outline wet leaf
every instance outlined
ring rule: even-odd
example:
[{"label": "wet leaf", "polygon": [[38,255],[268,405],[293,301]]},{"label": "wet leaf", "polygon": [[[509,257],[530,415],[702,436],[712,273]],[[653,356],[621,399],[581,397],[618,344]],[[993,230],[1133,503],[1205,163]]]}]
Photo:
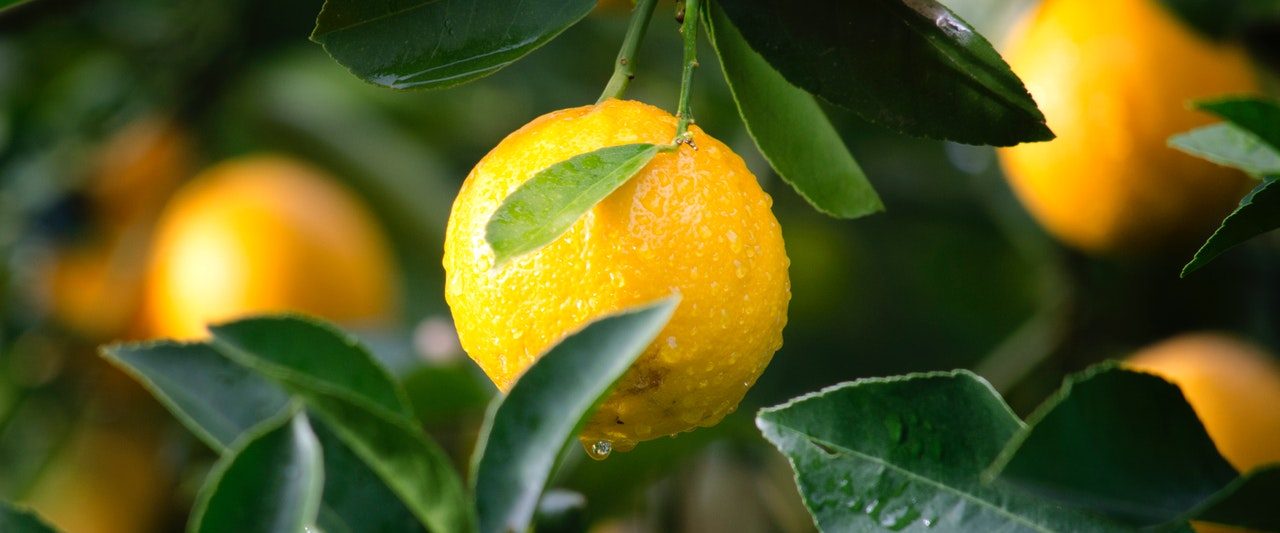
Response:
[{"label": "wet leaf", "polygon": [[719,7],[713,3],[707,12],[709,33],[740,114],[756,145],[776,172],[817,210],[838,218],[855,218],[883,210],[883,204],[863,172],[845,146],[840,136],[812,96],[789,83],[747,44]]},{"label": "wet leaf", "polygon": [[[1228,509],[1232,505],[1249,505],[1257,490],[1276,483],[1272,473],[1246,483],[1238,481],[1239,475],[1220,454],[1178,387],[1152,374],[1125,370],[1113,364],[1102,364],[1067,380],[1059,392],[1038,409],[992,465],[989,475],[1027,490],[1070,505],[1113,516],[1139,527],[1178,523],[1205,513],[1195,511],[1209,502],[1224,502],[1212,519],[1233,520],[1238,517],[1252,520],[1280,519],[1274,504],[1253,508],[1251,514]],[[1232,495],[1243,486],[1250,491]]]},{"label": "wet leaf", "polygon": [[549,480],[561,451],[573,439],[616,380],[620,378],[666,324],[679,301],[677,296],[599,319],[566,338],[543,355],[521,376],[507,396],[496,403],[480,435],[474,481],[480,529],[481,533],[496,533],[527,530],[542,492]]},{"label": "wet leaf", "polygon": [[595,4],[595,0],[558,0],[553,2],[506,0],[382,0],[378,1],[348,0],[327,0],[318,16],[312,36],[333,58],[361,79],[379,85],[400,89],[449,87],[492,74],[546,43],[587,14]]},{"label": "wet leaf", "polygon": [[570,158],[540,171],[505,198],[486,225],[486,239],[495,253],[495,265],[499,265],[512,258],[535,250],[552,242],[571,227],[581,216],[614,191],[647,165],[661,148],[651,144],[630,144],[604,148]]},{"label": "wet leaf", "polygon": [[315,523],[321,500],[324,473],[321,448],[304,413],[289,414],[270,421],[248,434],[215,464],[197,498],[188,529],[191,533],[253,533],[302,532]]},{"label": "wet leaf", "polygon": [[907,134],[974,144],[1007,145],[1054,138],[1043,116],[1021,82],[986,39],[942,5],[932,0],[872,0],[856,2],[793,2],[785,0],[767,0],[756,2],[718,2],[752,48],[792,83],[832,103],[851,110],[873,123]]},{"label": "wet leaf", "polygon": [[1022,490],[984,484],[980,475],[1022,425],[988,383],[966,371],[859,380],[840,385],[761,411],[756,420],[765,437],[791,460],[804,501],[822,531],[1016,531],[1037,532],[1128,531],[1119,524],[1030,496]]}]

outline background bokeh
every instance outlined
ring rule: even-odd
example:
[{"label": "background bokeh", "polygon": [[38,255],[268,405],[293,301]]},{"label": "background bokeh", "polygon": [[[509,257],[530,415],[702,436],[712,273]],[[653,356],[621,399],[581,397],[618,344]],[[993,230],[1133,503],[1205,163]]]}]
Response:
[{"label": "background bokeh", "polygon": [[[441,242],[451,200],[470,167],[506,134],[547,111],[592,103],[607,79],[627,20],[625,1],[609,3],[521,62],[475,83],[437,92],[398,92],[365,85],[306,40],[321,0],[40,0],[0,14],[0,498],[28,502],[73,533],[179,531],[199,481],[214,458],[129,379],[95,356],[100,343],[149,336],[137,320],[154,222],[175,189],[202,169],[240,155],[283,154],[325,170],[372,210],[395,251],[399,314],[387,323],[351,325],[406,384],[427,428],[464,464],[492,388],[457,346],[442,295]],[[887,212],[856,221],[835,221],[813,211],[771,172],[742,127],[709,47],[704,45],[693,104],[700,125],[740,153],[772,196],[792,263],[793,298],[784,346],[737,412],[716,427],[653,442],[598,463],[572,448],[556,486],[586,495],[588,521],[600,531],[806,531],[813,528],[791,484],[789,468],[752,426],[754,411],[809,391],[859,377],[966,367],[985,375],[1023,415],[1055,388],[1065,374],[1185,331],[1229,331],[1276,351],[1280,296],[1280,244],[1274,235],[1255,240],[1184,281],[1176,276],[1185,255],[1096,260],[1063,248],[1043,233],[1012,196],[990,149],[908,138],[865,124],[849,113],[831,108],[831,117],[885,201]],[[627,95],[672,110],[678,89],[679,58],[676,25],[664,3],[639,54],[638,76]],[[956,8],[997,42],[1027,1],[954,1]]]}]

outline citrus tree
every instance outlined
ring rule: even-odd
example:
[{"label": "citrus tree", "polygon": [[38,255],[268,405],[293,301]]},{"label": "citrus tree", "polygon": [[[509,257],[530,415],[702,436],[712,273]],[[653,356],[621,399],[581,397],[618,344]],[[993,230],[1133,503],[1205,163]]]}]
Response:
[{"label": "citrus tree", "polygon": [[[1280,107],[1256,96],[1202,101],[1199,106],[1227,122],[1207,125],[1188,118],[1143,127],[1140,147],[1094,167],[1101,127],[1069,114],[1075,101],[1034,101],[1041,85],[1071,83],[1071,97],[1136,93],[1136,82],[1113,71],[1043,61],[1071,42],[1106,41],[1148,24],[1146,49],[1175,48],[1186,83],[1148,90],[1152,107],[1256,88],[1243,50],[1214,48],[1173,17],[1210,21],[1196,31],[1227,38],[1261,6],[1245,0],[1204,17],[1205,3],[1123,0],[1097,20],[1088,1],[1048,0],[1012,47],[1012,68],[975,27],[935,0],[816,2],[682,0],[673,7],[680,34],[680,87],[673,113],[624,97],[633,78],[646,75],[636,58],[660,3],[637,0],[600,100],[544,114],[507,136],[475,165],[455,199],[443,238],[444,290],[463,348],[501,391],[488,410],[468,471],[460,472],[426,432],[404,386],[359,339],[324,321],[299,314],[222,317],[220,308],[270,307],[274,294],[322,294],[307,311],[343,319],[376,319],[389,313],[386,244],[369,237],[368,215],[313,177],[316,170],[284,160],[245,160],[210,169],[160,217],[160,258],[161,286],[146,290],[152,309],[187,310],[149,317],[151,334],[182,339],[108,345],[101,356],[134,377],[219,459],[204,479],[187,526],[192,532],[379,531],[495,532],[557,529],[574,506],[548,490],[573,440],[600,461],[656,439],[715,425],[736,408],[781,346],[791,293],[789,270],[807,266],[789,259],[770,199],[740,156],[695,121],[693,76],[701,57],[715,56],[746,132],[767,164],[818,213],[853,220],[885,208],[825,112],[837,107],[894,133],[998,148],[1019,197],[1052,234],[1089,253],[1159,249],[1187,236],[1181,222],[1212,221],[1240,201],[1182,272],[1187,275],[1237,243],[1280,226],[1274,176],[1280,174]],[[980,375],[964,370],[865,379],[833,386],[758,412],[755,426],[788,461],[813,524],[824,531],[1073,531],[1190,530],[1192,522],[1279,531],[1276,395],[1221,400],[1240,390],[1280,391],[1280,372],[1254,349],[1220,339],[1183,339],[1219,356],[1212,365],[1162,345],[1123,363],[1105,363],[1075,374],[1024,421]],[[596,7],[592,1],[326,0],[311,38],[356,78],[398,90],[445,89],[493,74],[550,41]],[[250,225],[257,239],[244,261],[267,261],[269,276],[243,293],[179,281],[204,256],[180,254],[184,234],[202,235],[212,218]],[[264,197],[307,194],[357,235],[337,253],[322,243],[346,238],[308,212],[269,213],[257,203]],[[1173,134],[1172,146],[1249,176],[1197,161],[1172,169],[1147,166],[1149,147]],[[0,506],[0,531],[52,531],[28,510]],[[1235,390],[1198,381],[1208,367],[1252,379]],[[1266,404],[1242,424],[1227,423],[1219,411]],[[1194,184],[1160,197],[1160,177]],[[338,282],[350,277],[373,280],[344,294]],[[1113,188],[1115,168],[1142,175]],[[318,282],[302,285],[291,272],[308,269]],[[1155,54],[1133,64],[1166,60]]]}]

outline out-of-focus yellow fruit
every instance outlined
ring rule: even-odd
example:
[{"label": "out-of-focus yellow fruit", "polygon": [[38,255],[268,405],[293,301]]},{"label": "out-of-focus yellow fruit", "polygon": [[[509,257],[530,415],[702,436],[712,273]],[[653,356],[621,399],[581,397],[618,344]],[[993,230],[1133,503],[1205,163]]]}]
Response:
[{"label": "out-of-focus yellow fruit", "polygon": [[1215,334],[1190,334],[1173,338],[1142,350],[1127,361],[1127,366],[1158,375],[1178,385],[1226,459],[1238,469],[1243,471],[1272,462],[1280,462],[1280,362],[1257,347],[1231,337]]},{"label": "out-of-focus yellow fruit", "polygon": [[771,202],[737,154],[696,127],[691,128],[696,150],[682,144],[677,152],[659,154],[632,179],[582,217],[569,231],[544,248],[494,268],[494,256],[485,239],[485,225],[506,196],[540,170],[576,155],[606,147],[634,143],[668,144],[675,134],[676,118],[658,108],[632,101],[609,100],[596,105],[563,110],[544,115],[510,135],[482,159],[467,178],[452,208],[445,244],[446,293],[463,347],[499,387],[506,391],[545,349],[592,319],[678,292],[683,298],[670,323],[624,377],[580,435],[585,445],[608,441],[615,450],[630,450],[637,442],[716,423],[734,409],[779,348],[789,299],[788,263],[778,223],[770,210]]},{"label": "out-of-focus yellow fruit", "polygon": [[1240,173],[1175,151],[1167,146],[1167,138],[1213,121],[1213,117],[1187,109],[1192,100],[1258,91],[1255,78],[1245,54],[1237,47],[1212,43],[1195,34],[1153,0],[1047,0],[1015,32],[1005,57],[1026,84],[1058,138],[1048,142],[1025,144],[999,150],[1000,159],[1018,197],[1047,230],[1065,242],[1090,253],[1141,253],[1184,244],[1194,237],[1203,237],[1247,190],[1250,180]]},{"label": "out-of-focus yellow fruit", "polygon": [[123,334],[136,317],[141,299],[142,274],[151,227],[164,201],[189,172],[193,157],[191,143],[184,130],[169,119],[151,116],[131,123],[108,139],[98,151],[98,157],[85,186],[90,212],[91,231],[87,239],[72,243],[54,250],[49,264],[41,269],[47,273],[47,295],[51,314],[60,324],[90,338],[103,339]]},{"label": "out-of-focus yellow fruit", "polygon": [[76,429],[65,449],[53,458],[49,468],[22,503],[31,507],[62,531],[69,533],[143,533],[157,531],[159,519],[164,515],[173,477],[170,468],[160,459],[160,438],[153,432],[125,432],[119,429],[83,426]]},{"label": "out-of-focus yellow fruit", "polygon": [[187,339],[206,337],[206,324],[255,313],[297,311],[353,325],[384,325],[398,312],[393,256],[376,220],[355,197],[318,169],[286,158],[261,156],[228,161],[210,168],[184,187],[166,208],[158,224],[146,286],[145,309],[149,335]]}]

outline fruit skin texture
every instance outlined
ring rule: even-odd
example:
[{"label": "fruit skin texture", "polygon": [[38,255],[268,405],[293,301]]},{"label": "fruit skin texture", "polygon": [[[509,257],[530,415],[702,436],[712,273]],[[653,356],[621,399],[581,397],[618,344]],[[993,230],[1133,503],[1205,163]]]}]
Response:
[{"label": "fruit skin texture", "polygon": [[1069,245],[1094,254],[1148,253],[1181,246],[1206,235],[1247,191],[1251,181],[1241,173],[1186,155],[1167,146],[1167,138],[1217,120],[1187,107],[1192,100],[1258,91],[1257,83],[1245,54],[1239,48],[1212,43],[1195,34],[1153,0],[1048,0],[1016,30],[1004,57],[1026,84],[1057,136],[1054,140],[1001,149],[998,154],[1018,198],[1048,231]]},{"label": "fruit skin texture", "polygon": [[1158,375],[1178,385],[1224,456],[1237,469],[1245,471],[1280,459],[1280,362],[1257,347],[1225,335],[1202,333],[1178,336],[1142,350],[1127,361],[1128,367]]},{"label": "fruit skin texture", "polygon": [[355,197],[318,169],[283,157],[257,156],[225,162],[208,169],[181,190],[160,217],[146,289],[146,318],[150,335],[187,339],[207,337],[205,325],[249,314],[290,311],[311,314],[350,325],[381,326],[394,318],[397,308],[393,255],[375,219]]},{"label": "fruit skin texture", "polygon": [[714,424],[734,409],[780,346],[790,294],[786,257],[779,225],[770,210],[772,202],[737,154],[696,127],[691,128],[697,151],[683,144],[676,153],[660,153],[633,178],[577,221],[570,230],[545,247],[493,268],[494,256],[485,239],[485,225],[505,197],[541,169],[576,155],[606,147],[634,143],[667,144],[674,138],[676,118],[658,108],[632,101],[609,100],[596,105],[563,110],[543,115],[510,135],[479,162],[463,184],[450,215],[445,247],[446,293],[463,347],[500,389],[507,392],[521,373],[553,344],[593,319],[679,292],[683,297],[671,321],[622,379],[585,428],[580,438],[585,445],[606,439],[617,450],[629,450],[638,442]]}]

